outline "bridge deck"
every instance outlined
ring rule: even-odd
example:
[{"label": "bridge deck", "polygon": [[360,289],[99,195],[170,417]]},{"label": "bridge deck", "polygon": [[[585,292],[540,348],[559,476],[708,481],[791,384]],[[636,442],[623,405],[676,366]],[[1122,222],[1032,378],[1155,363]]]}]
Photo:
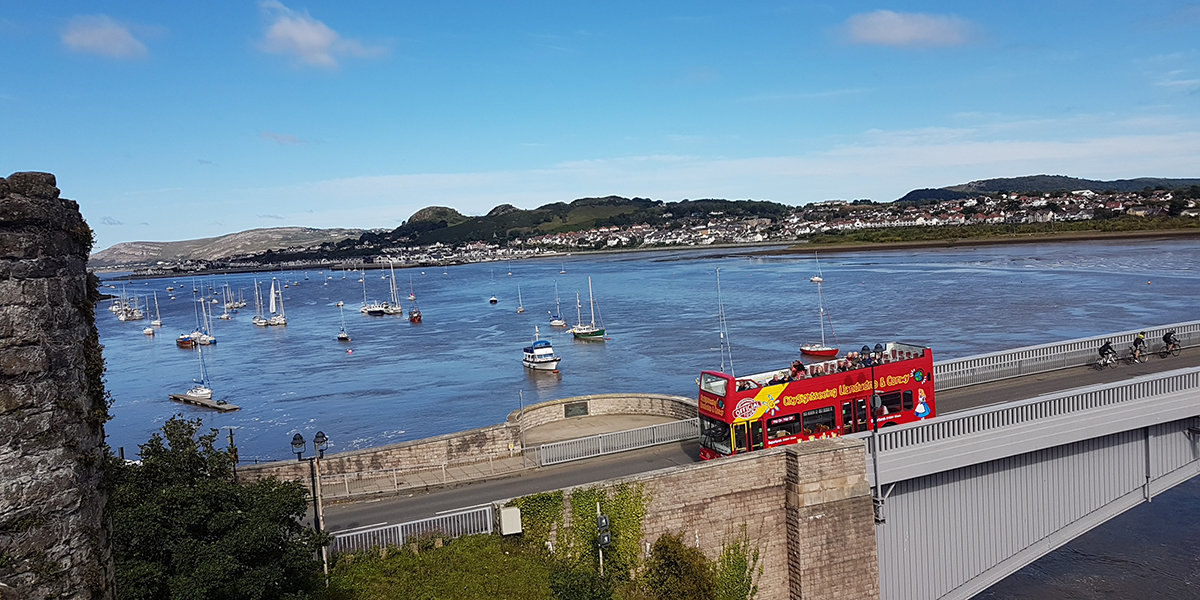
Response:
[{"label": "bridge deck", "polygon": [[1120,363],[1117,367],[1098,371],[1090,367],[1076,367],[938,392],[935,397],[938,413],[942,414],[1004,402],[1027,399],[1042,395],[1094,384],[1114,383],[1143,375],[1159,373],[1183,368],[1200,366],[1200,346],[1183,350],[1179,356],[1162,359],[1155,355],[1151,356],[1148,362],[1135,365]]},{"label": "bridge deck", "polygon": [[[499,499],[541,492],[691,463],[698,460],[698,444],[693,442],[666,445],[522,472],[506,479],[478,481],[456,489],[438,490],[405,497],[373,499],[369,502],[326,506],[326,526],[332,531],[385,522],[400,522],[433,516],[436,512],[484,503]],[[1087,367],[1072,368],[939,392],[936,397],[939,414],[1027,398],[1088,385],[1115,382],[1143,375],[1200,365],[1200,347],[1183,350],[1180,356],[1163,359],[1154,356],[1146,363],[1135,365],[1120,364],[1117,368],[1097,371]]]}]

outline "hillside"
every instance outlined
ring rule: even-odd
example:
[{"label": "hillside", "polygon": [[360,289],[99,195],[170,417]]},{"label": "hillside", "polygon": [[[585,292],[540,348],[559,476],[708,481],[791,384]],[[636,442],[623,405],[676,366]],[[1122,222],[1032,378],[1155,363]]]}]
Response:
[{"label": "hillside", "polygon": [[1160,186],[1165,189],[1176,189],[1200,185],[1200,179],[1141,178],[1107,181],[1083,179],[1058,175],[1036,175],[1011,178],[999,178],[975,181],[941,189],[953,192],[978,193],[1005,192],[1037,192],[1048,193],[1060,190],[1076,191],[1086,189],[1096,192],[1112,191],[1117,192],[1134,192],[1141,191],[1148,187],[1152,189]]},{"label": "hillside", "polygon": [[176,261],[221,259],[237,255],[254,254],[272,250],[300,247],[308,247],[357,238],[365,232],[359,229],[320,229],[296,227],[280,227],[249,230],[217,237],[170,242],[130,242],[120,243],[92,254],[89,259],[89,267],[98,268],[151,265],[160,260]]}]

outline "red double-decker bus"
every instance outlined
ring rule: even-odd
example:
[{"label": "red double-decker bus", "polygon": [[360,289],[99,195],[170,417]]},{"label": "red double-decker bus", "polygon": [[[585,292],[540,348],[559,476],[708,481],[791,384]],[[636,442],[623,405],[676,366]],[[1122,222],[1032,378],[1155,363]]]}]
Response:
[{"label": "red double-decker bus", "polygon": [[[835,358],[794,368],[786,368],[739,378],[717,371],[702,371],[699,380],[700,457],[705,460],[814,439],[830,437],[915,421],[935,416],[932,350],[926,347],[894,342],[880,346],[866,359]],[[880,405],[872,416],[870,410],[872,393],[879,395]]]}]

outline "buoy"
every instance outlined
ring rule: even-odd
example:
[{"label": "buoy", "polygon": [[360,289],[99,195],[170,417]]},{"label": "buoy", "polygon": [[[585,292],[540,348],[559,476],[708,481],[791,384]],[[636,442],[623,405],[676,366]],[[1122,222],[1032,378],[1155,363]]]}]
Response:
[{"label": "buoy", "polygon": [[1149,281],[1148,280],[1147,285],[1151,285],[1151,281]]},{"label": "buoy", "polygon": [[347,352],[349,354],[353,354],[353,350],[352,349],[348,349]]}]

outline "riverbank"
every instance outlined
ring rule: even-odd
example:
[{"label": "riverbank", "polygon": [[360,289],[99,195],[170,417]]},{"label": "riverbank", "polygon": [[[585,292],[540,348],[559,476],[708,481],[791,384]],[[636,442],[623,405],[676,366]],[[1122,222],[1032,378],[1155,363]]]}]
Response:
[{"label": "riverbank", "polygon": [[[580,250],[516,258],[499,258],[492,260],[470,261],[459,260],[416,264],[392,265],[385,263],[362,263],[350,262],[287,266],[286,271],[344,270],[418,269],[439,268],[485,263],[506,263],[536,260],[561,260],[568,257],[595,256],[697,250],[707,251],[724,250],[728,252],[705,256],[718,258],[735,255],[766,256],[783,256],[815,252],[824,253],[840,253],[879,250],[893,250],[974,247],[1042,243],[1067,243],[1080,241],[1178,239],[1200,239],[1200,227],[1183,229],[1117,231],[1082,230],[1078,231],[1006,234],[983,237],[963,237],[925,240],[864,242],[858,241],[834,242],[811,242],[804,240],[790,243],[777,241],[739,244],[715,244],[699,246],[679,246],[624,248],[611,248],[600,250]],[[127,281],[168,277],[181,278],[272,271],[284,268],[279,265],[265,265],[231,267],[172,273],[136,273],[110,278],[109,281]]]},{"label": "riverbank", "polygon": [[1116,232],[1086,231],[1022,234],[974,238],[969,237],[948,239],[883,242],[809,243],[797,244],[780,249],[762,250],[751,253],[756,256],[808,254],[812,252],[831,253],[858,252],[876,250],[894,250],[1012,245],[1040,243],[1062,243],[1086,241],[1115,241],[1136,240],[1141,241],[1159,239],[1169,240],[1180,239],[1200,239],[1200,228],[1192,229],[1125,231]]}]

